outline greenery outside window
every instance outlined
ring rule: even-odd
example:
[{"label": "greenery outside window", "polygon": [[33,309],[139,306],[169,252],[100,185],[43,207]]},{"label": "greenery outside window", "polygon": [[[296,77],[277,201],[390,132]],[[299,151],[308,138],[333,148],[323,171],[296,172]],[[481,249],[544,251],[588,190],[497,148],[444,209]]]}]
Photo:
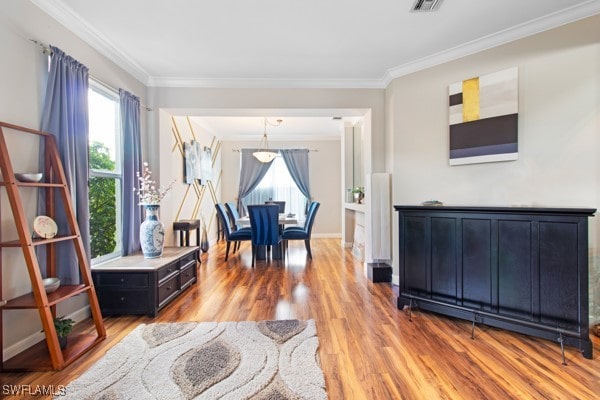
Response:
[{"label": "greenery outside window", "polygon": [[122,144],[119,111],[119,94],[90,79],[90,85],[88,97],[89,107],[89,171],[90,239],[92,264],[96,264],[121,255],[121,220]]}]

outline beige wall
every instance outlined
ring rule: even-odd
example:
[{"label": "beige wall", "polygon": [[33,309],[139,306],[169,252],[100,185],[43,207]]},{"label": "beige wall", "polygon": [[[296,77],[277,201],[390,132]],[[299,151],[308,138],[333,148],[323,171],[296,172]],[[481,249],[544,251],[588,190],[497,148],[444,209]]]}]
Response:
[{"label": "beige wall", "polygon": [[[386,90],[386,103],[389,114],[386,119],[388,133],[386,141],[393,149],[389,162],[393,172],[393,204],[418,204],[425,200],[436,199],[450,205],[529,206],[581,207],[598,208],[600,202],[600,15],[394,80]],[[457,166],[450,167],[448,163],[448,84],[514,66],[519,69],[519,159],[515,161]],[[590,294],[593,304],[590,311],[594,318],[600,317],[600,252],[599,239],[600,217],[590,219]],[[397,221],[394,217],[394,243],[397,243]],[[395,245],[394,260],[398,250]]]}]

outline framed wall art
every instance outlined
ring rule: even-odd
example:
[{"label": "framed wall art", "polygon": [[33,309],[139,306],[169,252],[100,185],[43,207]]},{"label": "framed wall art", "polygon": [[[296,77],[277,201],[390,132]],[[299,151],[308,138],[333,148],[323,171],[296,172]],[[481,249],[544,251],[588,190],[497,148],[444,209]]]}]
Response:
[{"label": "framed wall art", "polygon": [[456,165],[514,160],[518,160],[518,68],[514,67],[505,70],[479,77],[472,78],[449,85],[449,165]]}]

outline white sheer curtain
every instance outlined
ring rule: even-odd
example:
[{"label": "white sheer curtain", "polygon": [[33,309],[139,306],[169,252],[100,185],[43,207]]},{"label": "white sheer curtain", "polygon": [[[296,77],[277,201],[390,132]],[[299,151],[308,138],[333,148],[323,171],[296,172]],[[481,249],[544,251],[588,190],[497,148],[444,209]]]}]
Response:
[{"label": "white sheer curtain", "polygon": [[268,171],[255,189],[247,196],[243,199],[244,205],[255,204],[264,204],[264,202],[270,200],[286,202],[285,212],[296,214],[300,219],[304,219],[305,213],[306,198],[300,191],[291,176],[282,157],[276,157]]}]

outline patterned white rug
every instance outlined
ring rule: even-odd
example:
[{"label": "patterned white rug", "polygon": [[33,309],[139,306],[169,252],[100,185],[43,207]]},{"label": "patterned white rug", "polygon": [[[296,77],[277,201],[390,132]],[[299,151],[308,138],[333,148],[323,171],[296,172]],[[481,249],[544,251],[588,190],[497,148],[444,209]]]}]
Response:
[{"label": "patterned white rug", "polygon": [[318,340],[314,321],[283,320],[279,321],[244,322],[158,323],[138,326],[86,372],[66,387],[66,396],[56,397],[62,399],[236,399],[327,399],[325,382],[318,358]]}]

